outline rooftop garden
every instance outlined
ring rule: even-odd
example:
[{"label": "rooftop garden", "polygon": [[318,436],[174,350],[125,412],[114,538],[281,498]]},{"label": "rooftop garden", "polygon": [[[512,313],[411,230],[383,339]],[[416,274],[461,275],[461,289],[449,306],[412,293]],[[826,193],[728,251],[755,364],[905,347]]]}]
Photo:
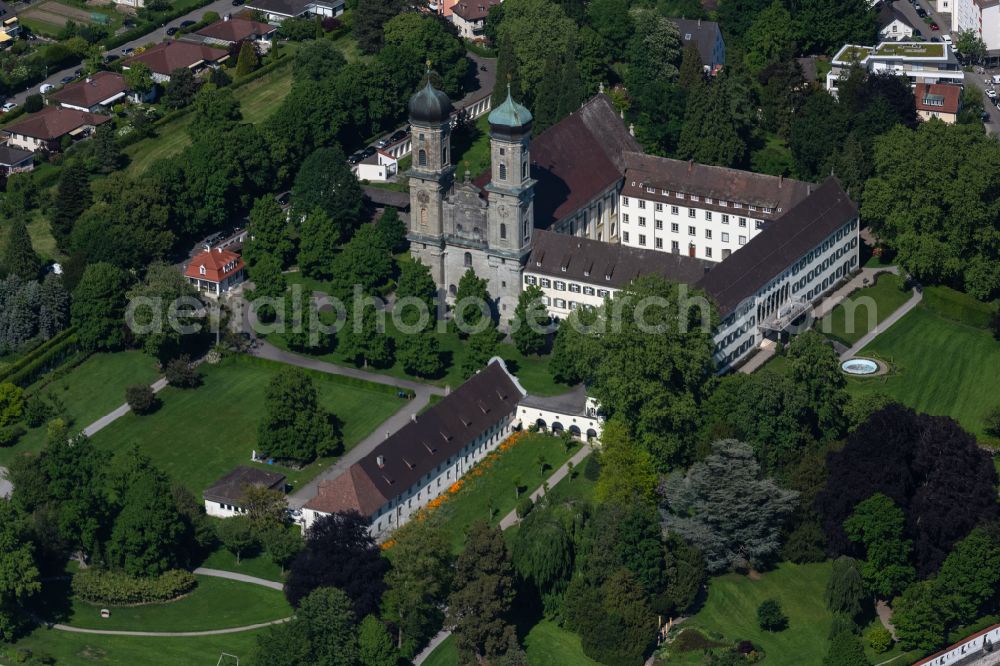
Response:
[{"label": "rooftop garden", "polygon": [[876,50],[876,55],[883,56],[895,56],[925,58],[940,58],[945,56],[944,44],[927,42],[918,43],[908,42],[886,42],[879,45]]}]

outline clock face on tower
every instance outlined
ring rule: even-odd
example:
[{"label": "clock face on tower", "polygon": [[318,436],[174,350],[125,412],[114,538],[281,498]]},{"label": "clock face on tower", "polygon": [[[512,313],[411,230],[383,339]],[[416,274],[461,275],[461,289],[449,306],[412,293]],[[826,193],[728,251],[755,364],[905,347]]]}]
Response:
[{"label": "clock face on tower", "polygon": [[510,214],[507,206],[503,205],[499,205],[497,209],[498,215],[502,218],[507,218]]},{"label": "clock face on tower", "polygon": [[425,205],[429,202],[429,196],[426,191],[422,191],[417,194],[417,199],[420,204]]}]

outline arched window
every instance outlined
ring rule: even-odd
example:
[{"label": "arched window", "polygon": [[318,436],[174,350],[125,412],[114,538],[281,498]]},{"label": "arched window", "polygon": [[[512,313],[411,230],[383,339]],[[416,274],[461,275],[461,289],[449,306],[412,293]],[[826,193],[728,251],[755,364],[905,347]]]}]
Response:
[{"label": "arched window", "polygon": [[467,267],[471,267],[472,265],[472,257],[471,253],[465,251],[464,256],[464,266]]},{"label": "arched window", "polygon": [[529,223],[527,219],[523,222],[523,228],[522,235],[524,239],[527,239],[529,234]]},{"label": "arched window", "polygon": [[522,161],[521,170],[521,181],[526,180],[528,176],[528,171],[527,160]]},{"label": "arched window", "polygon": [[500,180],[506,180],[507,176],[507,170],[505,164],[501,163],[499,166],[499,176]]},{"label": "arched window", "polygon": [[500,238],[502,239],[506,239],[507,237],[506,225],[501,223],[500,228]]},{"label": "arched window", "polygon": [[442,164],[447,166],[448,162],[448,146],[446,145],[442,147]]},{"label": "arched window", "polygon": [[423,206],[420,210],[420,226],[427,226],[427,208]]},{"label": "arched window", "polygon": [[427,166],[427,158],[425,149],[420,149],[418,153],[418,162],[419,166]]}]

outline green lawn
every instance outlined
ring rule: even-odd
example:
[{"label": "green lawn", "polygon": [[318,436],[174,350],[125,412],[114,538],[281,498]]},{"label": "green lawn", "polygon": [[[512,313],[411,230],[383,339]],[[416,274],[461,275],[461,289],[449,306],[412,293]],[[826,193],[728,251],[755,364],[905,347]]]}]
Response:
[{"label": "green lawn", "polygon": [[291,90],[292,82],[292,67],[287,64],[277,68],[270,73],[237,89],[235,93],[240,101],[240,107],[245,121],[256,124],[261,123],[270,116]]},{"label": "green lawn", "polygon": [[[256,429],[264,408],[264,392],[269,379],[283,366],[279,364],[235,356],[215,366],[201,366],[205,381],[200,388],[185,391],[168,387],[160,395],[163,405],[154,413],[147,416],[126,415],[93,437],[94,445],[117,452],[136,445],[161,469],[199,495],[210,484],[237,465],[249,463],[251,451],[256,449]],[[392,388],[321,373],[310,373],[319,388],[320,403],[342,420],[345,446],[351,448],[403,405]],[[334,460],[325,457],[299,470],[270,466],[286,475],[294,487],[310,479]]]},{"label": "green lawn", "polygon": [[[261,552],[251,553],[243,553],[239,564],[236,563],[236,557],[230,552],[221,546],[211,554],[198,566],[206,568],[237,572],[243,574],[277,582],[283,582],[284,577],[279,566],[272,562],[266,553]],[[291,526],[295,531],[299,532],[298,526]],[[211,519],[214,521],[223,519]]]},{"label": "green lawn", "polygon": [[[111,354],[95,354],[61,378],[30,387],[29,393],[50,393],[64,403],[74,430],[79,430],[123,404],[126,387],[133,384],[150,384],[160,375],[150,357],[138,351],[127,351]],[[8,462],[16,455],[26,451],[37,451],[45,445],[45,430],[43,426],[28,431],[17,445],[6,449],[0,448],[0,465]]]},{"label": "green lawn", "polygon": [[848,390],[855,395],[882,392],[917,410],[931,414],[952,416],[970,431],[984,439],[983,420],[987,413],[1000,404],[1000,345],[989,331],[950,319],[946,314],[973,320],[980,312],[961,300],[947,298],[946,294],[927,291],[925,301],[862,350],[862,354],[884,359],[892,365],[893,371],[889,376],[864,379],[852,378],[848,380]]},{"label": "green lawn", "polygon": [[542,620],[531,629],[524,639],[524,643],[529,663],[533,666],[599,666],[599,663],[586,656],[582,650],[580,637],[576,634],[561,627],[555,623],[548,620]]},{"label": "green lawn", "polygon": [[452,152],[453,162],[456,166],[456,178],[462,178],[466,169],[470,172],[472,179],[491,168],[490,146],[488,117],[484,115],[477,120],[475,124],[456,131],[452,136]]},{"label": "green lawn", "polygon": [[423,666],[457,666],[458,662],[458,653],[455,641],[454,636],[449,636],[423,661]]},{"label": "green lawn", "polygon": [[[763,662],[766,666],[820,664],[826,653],[832,618],[823,601],[824,591],[830,572],[830,562],[816,564],[799,565],[784,563],[775,570],[764,574],[757,580],[738,574],[726,574],[710,580],[707,599],[704,605],[684,626],[693,626],[714,635],[721,635],[728,641],[749,640],[765,650],[767,656]],[[777,633],[764,632],[757,625],[756,608],[766,599],[777,599],[789,619],[789,628]]]},{"label": "green lawn", "polygon": [[[13,655],[15,650],[29,650],[36,656],[48,655],[60,666],[78,666],[82,664],[97,664],[105,666],[134,666],[139,663],[160,666],[216,666],[222,653],[234,655],[244,663],[249,662],[255,647],[257,637],[268,630],[263,629],[233,634],[192,638],[182,637],[130,637],[78,634],[40,628],[11,646],[0,643],[0,655],[6,654]],[[220,662],[226,666],[234,666],[236,662],[231,659]]]},{"label": "green lawn", "polygon": [[68,616],[58,618],[62,623],[81,628],[133,631],[160,631],[164,632],[197,631],[238,627],[262,623],[290,616],[293,612],[281,591],[253,584],[205,576],[197,576],[198,585],[189,595],[169,603],[115,608],[111,608],[111,616],[106,619],[100,617],[101,607],[74,599]]},{"label": "green lawn", "polygon": [[[466,530],[474,522],[481,519],[489,519],[494,525],[515,507],[517,500],[515,493],[515,479],[523,492],[533,492],[579,448],[579,443],[568,453],[561,439],[541,434],[528,434],[508,451],[498,452],[495,461],[485,460],[463,477],[464,487],[454,495],[446,495],[447,499],[442,506],[434,511],[433,515],[451,534],[453,547],[456,552],[460,551],[464,543]],[[546,463],[544,473],[538,463],[538,456],[543,456]]]},{"label": "green lawn", "polygon": [[854,344],[873,328],[872,324],[880,323],[901,306],[910,298],[911,293],[902,290],[903,278],[892,274],[886,273],[878,276],[876,284],[853,292],[847,299],[851,304],[851,316],[849,317],[843,303],[836,308],[816,324],[819,331],[849,346]]},{"label": "green lawn", "polygon": [[129,157],[129,164],[125,171],[135,176],[143,173],[153,164],[159,161],[170,157],[180,152],[191,143],[188,128],[193,120],[193,113],[187,113],[162,124],[155,126],[156,135],[150,138],[135,142],[126,147],[123,152]]}]

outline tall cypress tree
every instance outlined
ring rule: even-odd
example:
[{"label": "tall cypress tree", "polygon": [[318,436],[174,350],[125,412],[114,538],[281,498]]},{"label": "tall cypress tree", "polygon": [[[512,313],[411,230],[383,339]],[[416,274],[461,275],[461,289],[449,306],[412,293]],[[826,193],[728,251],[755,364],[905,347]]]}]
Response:
[{"label": "tall cypress tree", "polygon": [[518,72],[517,59],[510,36],[506,36],[500,40],[495,84],[491,99],[491,107],[495,108],[504,102],[507,95],[509,81],[511,97],[520,101],[522,97]]},{"label": "tall cypress tree", "polygon": [[533,112],[533,128],[536,133],[540,133],[558,121],[560,112],[563,74],[561,70],[561,64],[558,58],[551,55],[545,62],[542,78],[536,91]]},{"label": "tall cypress tree", "polygon": [[74,163],[65,167],[61,175],[54,204],[54,211],[51,222],[51,229],[59,248],[64,251],[68,251],[70,234],[76,221],[83,211],[90,206],[92,199],[92,194],[87,173],[85,167],[79,163]]},{"label": "tall cypress tree", "polygon": [[682,58],[679,70],[678,84],[685,90],[689,90],[704,78],[704,66],[696,42],[692,40],[685,45],[682,54]]},{"label": "tall cypress tree", "polygon": [[2,264],[8,274],[16,275],[26,281],[36,280],[40,271],[40,261],[32,246],[31,240],[22,217],[16,217],[10,228],[4,252]]},{"label": "tall cypress tree", "polygon": [[68,326],[70,315],[70,299],[67,291],[58,275],[50,272],[41,283],[38,326],[40,336],[45,339],[49,339]]}]

